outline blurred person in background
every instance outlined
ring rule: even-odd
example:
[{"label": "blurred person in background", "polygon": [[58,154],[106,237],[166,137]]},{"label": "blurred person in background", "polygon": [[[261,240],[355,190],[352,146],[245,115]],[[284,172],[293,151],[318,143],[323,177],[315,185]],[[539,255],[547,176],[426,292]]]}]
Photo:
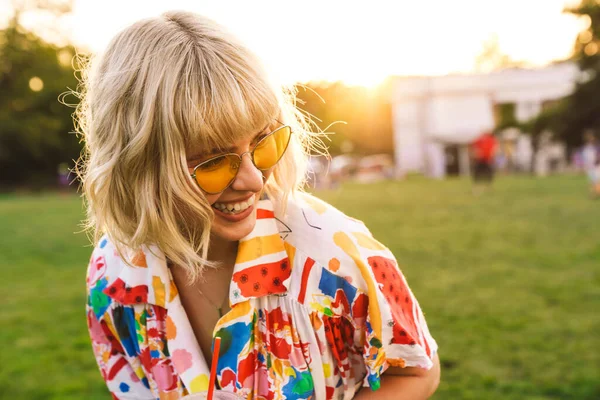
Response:
[{"label": "blurred person in background", "polygon": [[316,189],[325,189],[329,188],[328,161],[328,159],[322,156],[312,156],[309,158],[308,171],[308,175],[307,186]]},{"label": "blurred person in background", "polygon": [[[187,394],[206,391],[210,384],[246,399],[427,399],[437,389],[440,373],[437,345],[429,332],[422,312],[391,252],[373,238],[367,227],[318,199],[301,192],[306,173],[308,155],[318,136],[294,104],[294,93],[272,83],[253,54],[219,25],[202,16],[184,12],[171,12],[135,23],[117,35],[85,75],[85,90],[77,113],[86,148],[80,171],[88,207],[88,226],[96,231],[95,244],[87,272],[87,317],[94,355],[111,394],[118,399],[177,399]],[[222,337],[216,382],[209,382],[213,338]]]},{"label": "blurred person in background", "polygon": [[71,172],[67,163],[59,163],[57,170],[59,190],[63,193],[67,192],[71,183]]},{"label": "blurred person in background", "polygon": [[593,131],[589,130],[584,133],[584,144],[581,155],[582,161],[582,165],[590,183],[590,192],[593,198],[600,198],[600,149],[598,145],[598,141]]},{"label": "blurred person in background", "polygon": [[486,132],[474,141],[471,146],[470,151],[473,167],[472,171],[474,184],[473,187],[473,192],[475,195],[479,195],[492,185],[494,177],[494,163],[498,146],[498,142],[491,132]]}]

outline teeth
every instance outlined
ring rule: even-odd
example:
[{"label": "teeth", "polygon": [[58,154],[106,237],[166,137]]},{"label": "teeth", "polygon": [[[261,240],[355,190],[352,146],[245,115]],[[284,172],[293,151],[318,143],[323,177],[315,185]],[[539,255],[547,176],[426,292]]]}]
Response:
[{"label": "teeth", "polygon": [[255,201],[255,197],[253,196],[247,200],[239,203],[213,203],[213,207],[227,214],[236,214],[241,212],[245,210],[253,205]]}]

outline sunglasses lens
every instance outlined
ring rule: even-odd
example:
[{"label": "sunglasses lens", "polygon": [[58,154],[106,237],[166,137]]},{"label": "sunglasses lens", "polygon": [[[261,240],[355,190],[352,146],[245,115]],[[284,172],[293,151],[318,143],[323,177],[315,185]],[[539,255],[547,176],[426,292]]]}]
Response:
[{"label": "sunglasses lens", "polygon": [[291,135],[291,128],[287,126],[283,126],[272,133],[260,141],[254,150],[253,155],[254,163],[258,169],[265,170],[271,168],[279,161],[287,149]]},{"label": "sunglasses lens", "polygon": [[239,168],[240,162],[239,158],[234,155],[225,155],[213,159],[201,165],[196,169],[195,174],[196,180],[199,186],[207,193],[218,193],[224,190],[232,181],[235,177]]}]

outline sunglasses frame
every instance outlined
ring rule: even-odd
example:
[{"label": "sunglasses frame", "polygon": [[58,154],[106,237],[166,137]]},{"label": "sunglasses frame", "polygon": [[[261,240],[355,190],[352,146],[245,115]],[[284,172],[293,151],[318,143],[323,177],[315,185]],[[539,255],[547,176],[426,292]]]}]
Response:
[{"label": "sunglasses frame", "polygon": [[[193,168],[193,171],[190,175],[201,190],[208,194],[216,194],[221,193],[227,189],[235,180],[239,171],[243,157],[247,154],[251,155],[250,159],[255,168],[262,172],[268,170],[266,169],[261,169],[254,163],[254,153],[258,146],[264,141],[282,129],[288,128],[290,132],[290,135],[281,156],[274,165],[269,168],[268,169],[273,168],[281,159],[287,150],[288,147],[291,140],[291,136],[293,132],[292,128],[288,125],[282,125],[266,135],[261,139],[249,150],[241,154],[233,153],[229,153],[221,154],[204,161]],[[210,192],[201,187],[196,178],[196,173],[197,169],[210,162],[222,157],[226,157],[227,156],[235,156],[240,160],[235,174],[227,185],[221,190],[217,192]]]}]

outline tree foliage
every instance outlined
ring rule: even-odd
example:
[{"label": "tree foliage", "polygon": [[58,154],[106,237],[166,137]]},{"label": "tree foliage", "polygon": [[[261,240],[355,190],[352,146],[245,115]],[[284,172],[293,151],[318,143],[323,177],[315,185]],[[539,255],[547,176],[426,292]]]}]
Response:
[{"label": "tree foliage", "polygon": [[45,185],[56,182],[58,165],[64,162],[72,164],[72,160],[78,157],[80,150],[79,140],[73,132],[73,126],[71,116],[73,109],[66,106],[59,101],[61,94],[76,88],[78,82],[74,75],[72,61],[76,51],[70,46],[61,47],[47,42],[34,33],[26,31],[19,23],[18,11],[7,27],[0,31],[0,171],[0,184],[3,188],[27,185]]},{"label": "tree foliage", "polygon": [[600,72],[600,3],[595,0],[582,0],[578,6],[565,11],[581,17],[589,21],[589,26],[580,33],[574,45],[573,59],[578,63],[581,73],[573,93],[563,101],[541,116],[543,121],[537,121],[538,125],[544,125],[545,122],[571,149],[582,144],[582,133],[587,129],[592,129],[600,133]]},{"label": "tree foliage", "polygon": [[528,65],[523,61],[515,60],[501,50],[497,34],[493,34],[484,42],[480,52],[475,59],[474,68],[474,72],[484,73],[488,73],[493,71],[508,68],[525,67]]}]

